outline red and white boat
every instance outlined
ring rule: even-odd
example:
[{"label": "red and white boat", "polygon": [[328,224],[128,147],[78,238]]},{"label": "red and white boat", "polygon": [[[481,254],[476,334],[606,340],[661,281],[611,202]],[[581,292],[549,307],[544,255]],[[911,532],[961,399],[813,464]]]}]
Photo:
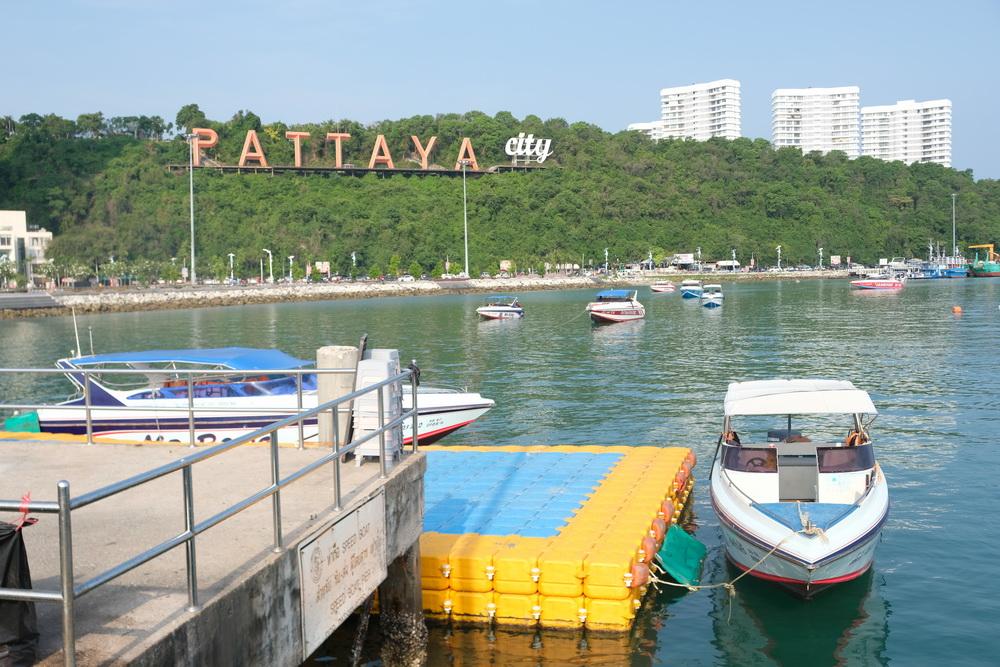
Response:
[{"label": "red and white boat", "polygon": [[637,290],[605,290],[598,293],[595,300],[587,305],[586,309],[594,323],[612,323],[630,321],[645,318],[645,307],[637,301]]},{"label": "red and white boat", "polygon": [[850,282],[851,287],[855,289],[868,290],[895,290],[902,289],[905,284],[905,277],[879,276],[874,276],[866,278],[854,280]]},{"label": "red and white boat", "polygon": [[671,293],[676,291],[676,285],[669,281],[653,282],[650,286],[651,291],[655,293]]}]

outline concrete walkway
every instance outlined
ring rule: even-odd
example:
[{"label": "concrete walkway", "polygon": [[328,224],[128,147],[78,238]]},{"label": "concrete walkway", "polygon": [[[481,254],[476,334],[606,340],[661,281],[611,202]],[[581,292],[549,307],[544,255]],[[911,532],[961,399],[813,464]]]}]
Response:
[{"label": "concrete walkway", "polygon": [[[77,657],[80,664],[126,663],[135,658],[143,644],[183,622],[187,616],[185,550],[181,546],[76,600]],[[73,497],[192,453],[189,448],[171,444],[125,445],[0,441],[0,498],[19,498],[29,490],[33,500],[56,500],[56,482],[68,479]],[[72,513],[75,578],[77,585],[184,530],[181,474],[177,472]],[[197,538],[197,562],[199,593],[202,604],[250,572],[273,553],[271,501],[266,499]],[[205,519],[270,484],[269,448],[246,445],[196,465],[193,471],[196,522]],[[290,545],[333,517],[332,464],[305,476],[280,494],[285,545]],[[58,520],[55,514],[38,515],[38,524],[24,530],[35,589],[59,590]],[[54,664],[61,662],[61,606],[56,603],[37,603],[40,633],[40,660]],[[344,507],[379,486],[377,460],[359,468],[352,460],[341,466]],[[283,477],[323,455],[327,450],[281,448],[279,459]]]}]

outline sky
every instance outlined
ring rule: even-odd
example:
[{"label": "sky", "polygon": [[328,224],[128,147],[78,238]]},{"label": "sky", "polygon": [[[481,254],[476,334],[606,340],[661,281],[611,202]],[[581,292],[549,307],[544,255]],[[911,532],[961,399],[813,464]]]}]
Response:
[{"label": "sky", "polygon": [[101,111],[106,115],[159,115],[171,122],[182,105],[196,102],[211,119],[224,120],[247,108],[267,122],[309,122],[347,118],[367,123],[410,116],[476,110],[590,122],[612,132],[659,116],[659,89],[728,77],[742,82],[743,135],[770,139],[770,95],[775,88],[858,85],[863,105],[891,104],[900,99],[950,99],[953,103],[953,167],[972,170],[977,178],[1000,178],[1000,73],[1000,0],[735,1],[683,2],[672,0],[633,2],[547,0],[475,2],[446,0],[354,2],[331,0],[242,1],[65,0],[61,2],[7,2],[0,17],[0,116],[53,113],[74,119],[81,113]]}]

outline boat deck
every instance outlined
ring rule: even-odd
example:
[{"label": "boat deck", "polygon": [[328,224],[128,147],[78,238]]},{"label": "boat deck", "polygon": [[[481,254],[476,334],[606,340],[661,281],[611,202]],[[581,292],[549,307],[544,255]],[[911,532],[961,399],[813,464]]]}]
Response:
[{"label": "boat deck", "polygon": [[641,581],[648,558],[641,550],[652,529],[657,550],[662,542],[662,529],[678,519],[694,483],[689,471],[695,460],[689,448],[615,446],[455,447],[423,447],[426,457],[424,533],[421,538],[421,576],[425,611],[430,615],[474,622],[496,621],[504,624],[628,631],[647,587]]}]

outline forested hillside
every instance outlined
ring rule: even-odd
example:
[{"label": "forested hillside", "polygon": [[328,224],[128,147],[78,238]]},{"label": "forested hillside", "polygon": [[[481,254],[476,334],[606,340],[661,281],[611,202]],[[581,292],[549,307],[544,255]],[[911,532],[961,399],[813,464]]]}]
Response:
[{"label": "forested hillside", "polygon": [[[271,165],[292,165],[293,148],[284,131],[291,129],[311,132],[302,145],[305,166],[332,166],[334,145],[321,140],[327,132],[348,132],[343,161],[366,167],[378,134],[384,134],[397,167],[419,167],[410,136],[439,137],[429,161],[451,170],[463,136],[471,138],[481,168],[510,161],[502,151],[507,139],[521,132],[552,139],[553,154],[539,171],[488,175],[467,181],[471,271],[496,271],[499,259],[512,259],[522,269],[560,262],[602,263],[605,246],[613,259],[638,260],[651,251],[657,259],[701,247],[704,258],[728,258],[732,247],[744,263],[753,255],[770,264],[780,243],[784,261],[815,263],[817,248],[869,262],[883,255],[924,255],[929,240],[951,243],[951,193],[958,193],[959,244],[1000,241],[1000,182],[935,165],[906,165],[865,158],[849,161],[841,154],[803,156],[795,149],[774,150],[766,140],[665,141],[655,144],[636,132],[610,134],[593,125],[530,116],[519,120],[504,111],[492,117],[478,112],[424,116],[364,125],[347,120],[303,125],[263,124],[255,114],[241,111],[226,123],[206,119],[194,104],[177,114],[176,128],[213,127],[220,135],[219,145],[207,154],[223,164],[237,164],[247,129],[256,129]],[[188,162],[187,144],[157,117],[104,119],[100,114],[86,114],[75,121],[33,114],[18,120],[0,117],[0,209],[27,209],[30,221],[58,234],[50,252],[65,269],[83,273],[113,257],[138,273],[165,274],[184,261],[188,239],[188,175],[168,172],[165,165]],[[299,267],[309,260],[328,260],[343,274],[351,269],[351,252],[357,253],[359,271],[414,266],[430,272],[447,257],[462,262],[462,179],[444,177],[308,176],[218,173],[204,170],[195,172],[196,233],[199,275],[228,273],[227,253],[235,253],[239,274],[255,276],[262,248],[273,249],[276,260],[293,254]]]}]

